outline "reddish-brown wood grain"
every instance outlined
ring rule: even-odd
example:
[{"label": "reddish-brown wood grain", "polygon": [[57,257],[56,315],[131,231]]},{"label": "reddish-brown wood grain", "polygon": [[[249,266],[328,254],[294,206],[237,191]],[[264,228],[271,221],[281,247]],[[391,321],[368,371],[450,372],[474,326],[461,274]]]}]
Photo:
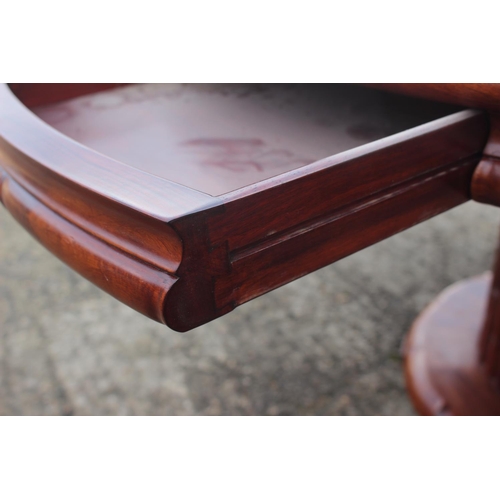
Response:
[{"label": "reddish-brown wood grain", "polygon": [[406,343],[406,360],[405,369],[408,391],[418,411],[423,415],[500,415],[500,398],[498,390],[481,361],[480,338],[482,327],[486,319],[486,309],[492,276],[488,274],[458,283],[445,290],[419,317],[412,327]]},{"label": "reddish-brown wood grain", "polygon": [[488,124],[484,113],[473,111],[463,111],[355,149],[327,158],[308,166],[273,178],[223,196],[225,207],[224,215],[214,221],[211,230],[215,238],[227,240],[231,251],[273,236],[309,220],[313,220],[335,210],[381,191],[389,189],[431,170],[459,161],[480,152],[484,146],[488,132]]},{"label": "reddish-brown wood grain", "polygon": [[156,321],[164,322],[163,314],[163,304],[167,293],[177,278],[165,272],[161,273],[133,258],[115,250],[99,240],[91,236],[52,211],[38,201],[14,181],[8,178],[2,184],[2,200],[8,210],[24,228],[53,253],[83,276],[128,305]]},{"label": "reddish-brown wood grain", "polygon": [[480,334],[480,354],[479,359],[486,372],[496,389],[500,389],[500,244],[497,248],[495,263],[489,291],[489,295],[486,312]]},{"label": "reddish-brown wood grain", "polygon": [[493,272],[458,283],[448,288],[424,310],[412,327],[406,342],[405,353],[406,360],[405,369],[409,393],[418,411],[424,415],[500,415],[500,250],[497,250],[497,257]]},{"label": "reddish-brown wood grain", "polygon": [[480,156],[474,156],[464,161],[413,179],[396,187],[350,203],[319,220],[297,227],[290,232],[239,252],[232,254],[232,274],[216,281],[215,287],[218,304],[242,303],[290,281],[349,255],[409,227],[445,211],[468,200],[470,179]]},{"label": "reddish-brown wood grain", "polygon": [[472,188],[471,190],[473,199],[476,201],[496,206],[500,206],[500,158],[497,159],[492,157],[484,156],[475,170],[472,180]]},{"label": "reddish-brown wood grain", "polygon": [[[454,285],[445,291],[422,313],[413,326],[407,339],[405,368],[408,390],[419,413],[426,415],[500,415],[500,250],[498,250],[493,275],[487,274]],[[489,109],[490,133],[479,163],[471,180],[471,194],[473,199],[480,202],[500,206],[500,117],[497,113],[500,107],[500,84],[479,84],[451,85],[402,86],[399,90],[417,95],[426,95],[430,98],[438,98]]]},{"label": "reddish-brown wood grain", "polygon": [[[484,112],[462,111],[354,149],[346,151],[224,195],[213,197],[109,158],[66,137],[36,117],[5,86],[0,89],[0,177],[4,177],[1,200],[19,222],[56,255],[80,273],[122,301],[177,330],[189,330],[228,312],[238,305],[470,199],[470,180],[488,135],[488,122]],[[59,96],[81,95],[81,89],[65,89]],[[30,87],[23,90],[25,102],[29,102]],[[305,132],[304,140],[315,140]]]},{"label": "reddish-brown wood grain", "polygon": [[[500,241],[499,243],[488,302],[488,306],[481,332],[480,361],[486,372],[497,389],[500,389]],[[500,207],[500,115],[492,114],[490,118],[490,132],[487,144],[484,150],[483,158],[474,173],[472,184],[472,194],[475,200]]]},{"label": "reddish-brown wood grain", "polygon": [[447,102],[475,108],[490,110],[496,112],[500,112],[500,84],[496,83],[426,83],[418,84],[412,83],[408,84],[392,83],[390,84],[369,84],[369,86],[391,92],[395,92],[426,99],[430,99],[442,102]]},{"label": "reddish-brown wood grain", "polygon": [[488,140],[483,152],[483,157],[476,170],[473,176],[471,190],[473,199],[479,202],[493,205],[500,206],[500,115],[494,114],[490,114],[490,132]]},{"label": "reddish-brown wood grain", "polygon": [[452,207],[469,199],[470,179],[487,135],[487,122],[483,113],[464,111],[343,154],[339,154],[315,164],[224,196],[224,212],[209,221],[211,245],[228,245],[231,273],[215,281],[215,292],[219,308],[239,304],[350,254]]},{"label": "reddish-brown wood grain", "polygon": [[110,157],[168,180],[177,182],[213,196],[227,193],[303,166],[324,158],[417,126],[456,111],[452,106],[432,104],[428,106],[410,99],[356,86],[336,85],[243,85],[141,84],[96,93],[61,103],[32,109],[36,115],[63,134],[86,146]]},{"label": "reddish-brown wood grain", "polygon": [[181,236],[168,224],[169,220],[219,203],[214,198],[123,164],[89,149],[67,138],[40,120],[28,110],[3,86],[0,90],[0,175],[2,181],[1,199],[5,206],[23,226],[53,253],[82,275],[127,304],[157,321],[168,323],[169,319],[164,316],[165,297],[177,278],[175,272],[181,263],[183,243]]},{"label": "reddish-brown wood grain", "polygon": [[8,85],[15,95],[29,108],[49,104],[66,100],[88,94],[119,87],[125,84],[107,83],[78,83],[74,84],[54,83],[39,84],[27,83],[12,83]]},{"label": "reddish-brown wood grain", "polygon": [[166,221],[218,204],[215,198],[200,192],[158,177],[110,158],[70,139],[54,129],[38,118],[15,97],[6,85],[1,85],[0,90],[0,136],[24,158],[19,167],[17,163],[9,168],[15,168],[20,176],[24,175],[44,179],[47,173],[55,175],[66,181],[70,181],[107,199],[112,200],[159,220]]},{"label": "reddish-brown wood grain", "polygon": [[[219,101],[216,108],[226,118],[240,121],[239,128],[222,123],[212,126],[214,117],[204,111],[212,109],[212,88],[202,95],[189,94],[196,102],[189,120],[182,122],[182,113],[170,121],[161,116],[154,132],[148,128],[148,113],[134,144],[154,146],[169,127],[177,127],[170,143],[179,154],[172,155],[167,169],[162,170],[163,149],[141,157],[137,169],[125,162],[137,154],[120,135],[114,137],[113,147],[126,148],[123,162],[92,149],[49,126],[29,109],[103,91],[124,92],[134,88],[115,90],[121,84],[16,84],[0,86],[0,198],[7,209],[37,240],[83,276],[136,310],[181,332],[213,320],[249,300],[421,222],[470,199],[500,206],[500,105],[500,84],[379,84],[371,86],[387,91],[487,110],[445,111],[449,107],[398,96],[401,101],[384,108],[384,92],[361,88],[353,92],[342,90],[334,104],[355,97],[339,114],[352,121],[346,131],[338,117],[309,119],[308,97],[294,110],[286,99],[271,104],[248,98],[248,90],[233,92],[231,100],[221,101],[229,89],[214,94]],[[487,275],[464,282],[445,291],[415,322],[406,345],[406,374],[409,392],[418,410],[425,415],[500,415],[500,256],[492,278]],[[184,135],[195,119],[207,120],[188,134],[196,163],[190,165],[190,176],[205,164],[216,170],[208,190],[197,184],[189,188],[168,178],[174,170],[181,183],[185,143]],[[272,109],[276,111],[287,108],[280,120],[299,120],[286,128],[289,134],[284,141],[277,135],[241,138],[234,135],[248,130],[245,112],[252,118],[252,133],[260,133],[259,121]],[[296,140],[309,141],[316,148],[330,148],[330,133],[338,153],[313,162],[308,148],[294,150]],[[237,172],[244,165],[262,169],[247,186]],[[100,126],[87,131],[96,144],[110,131]],[[405,112],[443,118],[418,121],[404,119]],[[385,117],[400,106],[405,106],[395,123]],[[279,164],[280,174],[269,177],[283,157],[300,163]],[[348,110],[370,106],[370,113],[348,114]],[[164,109],[182,111],[183,98]],[[147,159],[160,162],[153,169],[140,166]],[[221,167],[236,169],[230,183]],[[133,109],[142,90],[130,93]],[[325,86],[320,93],[323,97],[336,90]],[[148,112],[156,113],[155,102],[149,102]],[[111,110],[108,117],[129,111]]]},{"label": "reddish-brown wood grain", "polygon": [[82,229],[118,249],[168,272],[175,272],[180,263],[182,254],[182,242],[173,229],[162,221],[130,208],[113,200],[100,196],[96,193],[56,174],[50,170],[44,168],[0,138],[0,164],[9,170],[10,176],[14,179],[51,210]]}]

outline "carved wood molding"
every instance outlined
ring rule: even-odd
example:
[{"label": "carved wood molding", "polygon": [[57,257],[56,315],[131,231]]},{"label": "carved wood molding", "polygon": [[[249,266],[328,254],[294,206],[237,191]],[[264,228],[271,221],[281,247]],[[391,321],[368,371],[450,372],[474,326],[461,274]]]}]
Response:
[{"label": "carved wood molding", "polygon": [[469,200],[471,177],[480,158],[488,131],[486,112],[471,110],[460,111],[366,144],[218,196],[211,196],[112,159],[69,139],[39,119],[17,100],[6,86],[0,88],[0,197],[7,208],[22,225],[53,253],[81,274],[128,305],[176,330],[183,331],[194,328],[225,314],[243,303]]}]

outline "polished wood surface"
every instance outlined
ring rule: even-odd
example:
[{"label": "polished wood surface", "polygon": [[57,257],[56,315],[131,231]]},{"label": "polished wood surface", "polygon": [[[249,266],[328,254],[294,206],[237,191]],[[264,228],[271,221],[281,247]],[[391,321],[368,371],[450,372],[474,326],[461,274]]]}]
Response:
[{"label": "polished wood surface", "polygon": [[500,206],[500,115],[493,113],[489,115],[490,131],[487,143],[484,149],[482,159],[475,171],[472,181],[471,190],[473,199],[479,202],[490,204],[496,206]]},{"label": "polished wood surface", "polygon": [[405,371],[409,394],[418,411],[424,415],[500,415],[500,393],[482,361],[481,346],[481,333],[486,320],[486,314],[491,283],[491,273],[458,283],[446,290],[422,313],[413,326],[406,342],[405,355],[406,360]]},{"label": "polished wood surface", "polygon": [[41,84],[39,83],[11,83],[9,86],[13,93],[29,108],[43,105],[47,105],[90,94],[124,86],[124,84],[108,83],[82,83],[78,84],[50,83]]},{"label": "polished wood surface", "polygon": [[416,97],[451,103],[468,107],[489,110],[495,112],[500,112],[500,84],[496,83],[405,83],[407,84],[395,83],[387,84],[369,84],[370,87],[377,88],[391,92],[395,92]]},{"label": "polished wood surface", "polygon": [[350,205],[339,209],[314,222],[305,224],[246,248],[241,249],[232,254],[232,273],[215,283],[216,297],[222,303],[240,304],[288,282],[347,256],[394,234],[467,201],[471,175],[477,162],[477,157],[464,162],[449,170],[442,169],[429,175],[424,175],[394,189],[381,192],[362,200],[356,200]]},{"label": "polished wood surface", "polygon": [[11,174],[23,179],[23,183],[38,183],[46,189],[48,180],[67,184],[72,183],[87,192],[92,192],[99,196],[144,213],[159,220],[167,221],[193,211],[197,211],[217,203],[213,197],[162,178],[152,175],[99,153],[75,141],[71,140],[38,118],[14,96],[7,85],[1,85],[0,90],[0,137],[3,141],[0,151],[16,159],[7,168]]},{"label": "polished wood surface", "polygon": [[[500,251],[499,247],[493,273],[459,283],[443,293],[424,311],[411,330],[407,343],[406,374],[410,394],[418,410],[424,415],[500,415]],[[500,206],[500,117],[498,113],[500,97],[498,84],[417,86],[407,92],[420,96],[429,91],[429,97],[439,98],[441,91],[446,93],[445,100],[482,107],[489,110],[489,136],[480,161],[471,179],[471,196],[475,201]]]},{"label": "polished wood surface", "polygon": [[99,92],[51,105],[32,108],[33,112],[57,130],[100,153],[155,175],[215,196],[226,193],[385,137],[442,117],[453,112],[448,106],[422,106],[420,102],[355,86],[330,85],[289,85],[141,84]]},{"label": "polished wood surface", "polygon": [[157,321],[164,322],[162,309],[166,294],[175,282],[177,278],[166,271],[161,273],[130,255],[124,254],[110,247],[101,240],[92,236],[53,212],[20,186],[9,178],[2,183],[2,201],[14,218],[51,252],[93,283],[136,310]]},{"label": "polished wood surface", "polygon": [[484,321],[482,325],[480,338],[479,357],[481,364],[484,368],[489,379],[491,385],[500,391],[500,244],[497,248],[496,257],[489,292],[487,307]]},{"label": "polished wood surface", "polygon": [[[316,219],[325,213],[348,206],[352,203],[377,194],[387,189],[396,189],[399,185],[442,167],[471,158],[476,159],[483,147],[488,133],[488,125],[484,113],[470,111],[463,111],[349,151],[322,160],[311,165],[223,196],[228,220],[223,220],[214,230],[225,230],[231,250],[278,234],[311,219]],[[251,208],[255,203],[267,213],[263,219]],[[245,217],[245,225],[241,225],[238,221],[241,216]]]},{"label": "polished wood surface", "polygon": [[[452,108],[397,96],[399,110],[413,110],[408,129],[351,149],[368,129],[357,129],[353,143],[353,132],[332,134],[332,143],[345,141],[340,152],[306,165],[291,169],[218,196],[211,196],[144,169],[129,165],[69,138],[33,114],[5,86],[0,89],[0,170],[2,178],[2,201],[20,223],[62,260],[111,294],[145,314],[179,331],[189,330],[231,311],[238,305],[451,208],[470,199],[470,182],[488,135],[488,122],[484,112],[464,110],[413,127],[416,117],[433,118]],[[341,111],[359,106],[358,100],[342,102],[349,95],[373,96],[377,103],[383,93],[369,89],[357,89],[354,95],[342,89]],[[304,132],[304,140],[327,145],[323,137]],[[366,117],[385,108],[373,105],[369,114],[359,110],[351,116]],[[238,107],[238,123],[224,132],[241,129],[245,116]],[[374,124],[390,123],[387,117],[370,118]],[[281,148],[273,130],[268,139]],[[211,115],[200,115],[200,120],[213,121]],[[250,100],[249,115],[258,101]],[[290,114],[303,120],[306,113]],[[210,93],[202,100],[208,107]],[[334,126],[324,125],[331,133],[338,124]],[[343,87],[328,87],[332,92]],[[115,89],[119,94],[129,89]],[[287,132],[297,125],[287,125]]]},{"label": "polished wood surface", "polygon": [[[346,86],[251,86],[245,85],[199,86],[94,84],[16,84],[0,86],[0,198],[7,209],[34,237],[68,265],[118,299],[151,318],[183,332],[217,318],[245,302],[471,199],[500,207],[500,84],[376,84],[378,89]],[[417,409],[425,415],[500,415],[500,256],[493,272],[452,286],[422,313],[412,328],[405,345],[405,370],[409,391]],[[458,109],[456,105],[479,109]]]}]

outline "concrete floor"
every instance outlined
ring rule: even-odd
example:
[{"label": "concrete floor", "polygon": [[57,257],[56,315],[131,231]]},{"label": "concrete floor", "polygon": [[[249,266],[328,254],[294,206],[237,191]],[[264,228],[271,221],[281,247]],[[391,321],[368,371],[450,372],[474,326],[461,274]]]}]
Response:
[{"label": "concrete floor", "polygon": [[224,317],[188,333],[178,334],[144,317],[111,298],[66,267],[30,237],[4,209],[0,207],[0,415],[410,415],[414,412],[405,392],[400,355],[401,342],[416,315],[442,289],[453,282],[489,269],[497,237],[500,210],[470,202],[251,302]]}]

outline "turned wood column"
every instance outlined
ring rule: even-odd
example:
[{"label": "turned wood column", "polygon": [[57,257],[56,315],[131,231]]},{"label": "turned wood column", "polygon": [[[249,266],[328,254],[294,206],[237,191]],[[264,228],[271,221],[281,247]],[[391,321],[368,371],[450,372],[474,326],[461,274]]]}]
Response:
[{"label": "turned wood column", "polygon": [[480,339],[479,361],[483,366],[493,386],[500,391],[500,241],[497,248],[495,261],[486,315]]},{"label": "turned wood column", "polygon": [[[418,316],[408,335],[405,352],[405,372],[409,393],[418,411],[425,415],[500,415],[500,244],[498,245],[493,272],[463,281],[449,287]],[[481,160],[474,173],[471,185],[471,197],[476,201],[500,207],[500,115],[492,114],[490,118],[490,135]]]},{"label": "turned wood column", "polygon": [[[480,348],[480,361],[494,386],[500,390],[500,240],[496,254],[485,322],[481,333]],[[473,177],[471,193],[474,200],[500,207],[500,115],[493,113],[490,117],[490,136],[484,151],[482,160],[476,169]]]}]

